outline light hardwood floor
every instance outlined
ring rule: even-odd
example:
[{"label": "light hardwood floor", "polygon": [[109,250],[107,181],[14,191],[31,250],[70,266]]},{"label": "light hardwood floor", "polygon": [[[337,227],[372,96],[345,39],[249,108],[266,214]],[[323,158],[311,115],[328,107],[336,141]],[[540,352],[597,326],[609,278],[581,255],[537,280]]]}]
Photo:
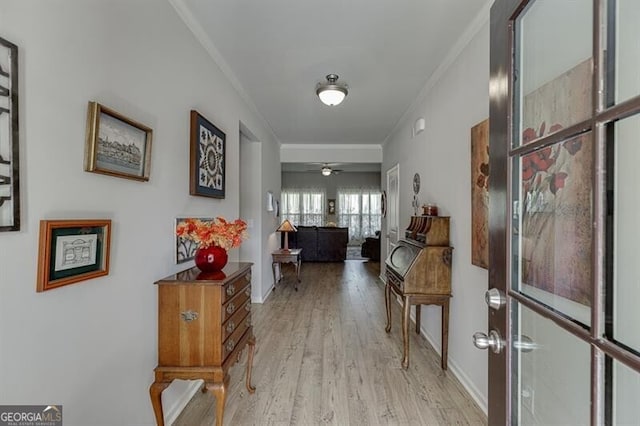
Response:
[{"label": "light hardwood floor", "polygon": [[[263,305],[252,304],[252,320],[257,341],[253,371],[253,382],[257,389],[255,394],[249,395],[244,385],[246,353],[239,364],[232,368],[224,419],[226,425],[486,425],[486,417],[451,373],[441,371],[439,357],[423,337],[411,333],[410,366],[406,371],[401,369],[402,348],[400,306],[394,303],[392,332],[388,334],[384,331],[386,320],[383,285],[379,279],[379,263],[352,260],[341,263],[303,263],[298,293],[293,290],[293,271],[285,269],[285,279]],[[198,392],[175,423],[180,426],[214,425],[214,397]]]}]

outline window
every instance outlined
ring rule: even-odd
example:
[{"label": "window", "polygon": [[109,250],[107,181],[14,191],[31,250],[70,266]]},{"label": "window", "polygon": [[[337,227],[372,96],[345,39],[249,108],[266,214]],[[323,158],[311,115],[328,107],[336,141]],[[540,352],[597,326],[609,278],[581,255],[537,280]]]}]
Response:
[{"label": "window", "polygon": [[307,188],[293,189],[283,189],[281,195],[282,203],[282,220],[287,219],[296,226],[300,225],[307,226],[322,226],[324,222],[325,190],[316,188]]},{"label": "window", "polygon": [[375,235],[375,232],[381,230],[381,193],[379,189],[348,188],[338,188],[337,192],[338,196],[337,207],[338,213],[337,218],[339,227],[349,227],[350,244],[355,245],[363,241],[366,237]]}]

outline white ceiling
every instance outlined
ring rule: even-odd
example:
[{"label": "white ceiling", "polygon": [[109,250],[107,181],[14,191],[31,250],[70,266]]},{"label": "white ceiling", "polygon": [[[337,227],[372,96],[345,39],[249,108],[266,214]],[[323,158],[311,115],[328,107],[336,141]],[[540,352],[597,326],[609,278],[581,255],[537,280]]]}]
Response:
[{"label": "white ceiling", "polygon": [[[328,0],[323,2],[306,0],[170,0],[177,10],[232,82],[265,119],[281,143],[340,144],[381,144],[392,131],[402,116],[463,33],[486,4],[488,0]],[[315,86],[330,73],[336,73],[349,87],[349,94],[341,105],[334,107],[324,106],[315,95]]]}]

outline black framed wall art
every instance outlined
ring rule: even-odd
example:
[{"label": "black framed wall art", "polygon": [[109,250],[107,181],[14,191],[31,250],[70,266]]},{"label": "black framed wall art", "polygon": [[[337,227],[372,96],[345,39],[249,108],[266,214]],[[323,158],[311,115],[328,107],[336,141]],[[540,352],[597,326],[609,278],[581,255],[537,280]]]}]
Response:
[{"label": "black framed wall art", "polygon": [[190,117],[190,178],[190,194],[192,195],[216,198],[225,198],[225,162],[226,134],[219,129],[196,111],[192,109]]},{"label": "black framed wall art", "polygon": [[19,179],[19,146],[18,97],[18,47],[14,44],[0,37],[0,231],[20,231],[20,202]]}]

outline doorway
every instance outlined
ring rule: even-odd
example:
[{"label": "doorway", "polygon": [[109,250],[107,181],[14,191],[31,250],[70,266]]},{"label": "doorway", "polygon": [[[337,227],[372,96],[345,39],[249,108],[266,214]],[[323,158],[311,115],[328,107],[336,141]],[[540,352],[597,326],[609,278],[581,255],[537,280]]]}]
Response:
[{"label": "doorway", "polygon": [[639,251],[640,226],[634,217],[640,206],[640,195],[633,188],[638,179],[636,163],[640,156],[640,55],[637,46],[640,3],[630,0],[496,0],[491,11],[490,139],[490,275],[486,300],[489,305],[489,332],[473,336],[477,347],[489,349],[489,424],[640,424],[637,396],[640,392],[640,338],[635,325],[639,323],[640,269],[634,255]]},{"label": "doorway", "polygon": [[386,181],[387,191],[385,196],[383,192],[383,197],[387,199],[383,201],[386,216],[386,229],[387,231],[385,237],[386,254],[390,253],[392,249],[396,246],[399,236],[399,219],[398,215],[399,207],[399,164],[397,164],[386,171]]}]

